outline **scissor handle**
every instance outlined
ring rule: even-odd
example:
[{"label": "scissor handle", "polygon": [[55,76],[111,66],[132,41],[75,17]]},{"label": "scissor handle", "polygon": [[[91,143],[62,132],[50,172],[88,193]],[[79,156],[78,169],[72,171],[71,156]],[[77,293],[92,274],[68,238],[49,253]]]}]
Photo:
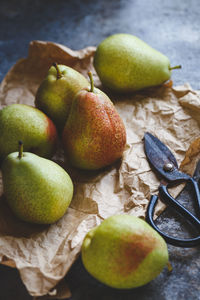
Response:
[{"label": "scissor handle", "polygon": [[[167,186],[162,185],[159,187],[159,191],[161,195],[162,199],[164,199],[165,202],[170,204],[171,205],[182,214],[183,212],[183,215],[185,210],[186,212],[185,218],[189,217],[190,219],[189,215],[193,218],[198,220],[199,222],[200,216],[200,197],[199,186],[197,181],[191,177],[186,181],[192,184],[196,200],[196,214],[198,217],[198,219],[186,209],[185,208],[184,206],[183,206],[170,195],[167,189]],[[191,219],[192,223],[194,222]]]},{"label": "scissor handle", "polygon": [[[165,240],[168,243],[172,245],[180,247],[189,248],[194,247],[200,245],[200,236],[194,238],[186,239],[181,239],[173,237],[171,237],[165,233],[161,231],[158,227],[154,222],[153,217],[156,205],[158,200],[158,196],[156,195],[152,195],[150,201],[148,207],[147,206],[146,220]],[[166,186],[161,186],[160,189],[161,193],[163,192],[165,199],[168,199],[167,200],[169,204],[169,197],[170,199],[170,204],[174,203],[173,204],[173,207],[176,207],[176,211],[177,210],[182,214],[180,215],[186,216],[187,214],[187,220],[190,220],[200,231],[200,221],[182,206],[180,203],[176,202],[174,198],[168,193],[167,188]],[[180,208],[181,205],[181,210]]]},{"label": "scissor handle", "polygon": [[196,200],[197,207],[196,211],[197,209],[197,213],[196,213],[199,219],[200,219],[200,197],[199,186],[198,182],[191,177],[188,181],[189,182],[191,182],[194,188]]},{"label": "scissor handle", "polygon": [[[186,219],[186,220],[190,222],[196,227],[199,232],[200,230],[200,220],[195,216],[188,210],[176,200],[170,195],[168,191],[167,186],[161,185],[159,188],[160,197],[165,203],[170,205],[172,207]],[[196,198],[199,198],[199,191],[198,191],[194,193],[196,194]],[[193,179],[193,186],[195,182]],[[196,188],[196,185],[195,186]],[[197,187],[198,189],[198,186]],[[198,204],[198,201],[197,202]]]}]

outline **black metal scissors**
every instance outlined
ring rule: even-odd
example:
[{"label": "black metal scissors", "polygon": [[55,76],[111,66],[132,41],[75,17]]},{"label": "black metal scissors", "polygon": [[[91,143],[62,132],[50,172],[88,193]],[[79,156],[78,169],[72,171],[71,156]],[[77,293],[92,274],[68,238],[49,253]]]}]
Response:
[{"label": "black metal scissors", "polygon": [[[200,193],[199,189],[200,171],[200,160],[197,164],[193,177],[189,176],[189,175],[178,170],[178,165],[176,160],[174,156],[167,146],[161,142],[158,138],[147,132],[144,136],[144,140],[145,152],[149,162],[154,169],[165,179],[160,182],[159,191],[160,199],[172,207],[197,229],[199,236],[194,238],[186,239],[182,239],[171,237],[159,229],[154,222],[153,217],[154,211],[158,200],[158,196],[156,195],[151,196],[150,202],[147,208],[146,220],[166,241],[166,242],[175,246],[184,247],[188,248],[193,247],[200,245]],[[194,192],[197,209],[197,216],[194,215],[176,200],[172,197],[168,191],[168,187],[184,181],[189,182],[193,188]]]}]

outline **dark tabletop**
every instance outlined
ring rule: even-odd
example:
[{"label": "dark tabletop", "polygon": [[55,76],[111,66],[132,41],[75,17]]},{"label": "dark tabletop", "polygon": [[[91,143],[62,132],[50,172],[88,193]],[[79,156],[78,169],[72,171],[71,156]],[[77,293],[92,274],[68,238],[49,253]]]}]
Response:
[{"label": "dark tabletop", "polygon": [[[182,69],[174,71],[172,79],[175,85],[180,85],[188,81],[194,89],[200,89],[200,0],[170,0],[166,1],[160,0],[81,0],[0,0],[0,82],[11,66],[20,58],[27,56],[29,41],[34,40],[41,40],[57,42],[76,50],[89,46],[95,46],[103,39],[109,35],[116,33],[130,33],[139,37],[149,44],[169,57],[172,65],[182,64]],[[170,260],[173,266],[173,270],[170,276],[166,269],[152,282],[141,288],[125,291],[120,291],[109,288],[97,282],[85,271],[79,258],[70,271],[66,278],[73,293],[71,300],[115,300],[128,299],[153,300],[171,300],[180,299],[195,300],[200,299],[200,259],[199,248],[183,249],[169,246]],[[16,269],[0,266],[0,300],[25,300],[32,299],[27,293]],[[161,227],[171,231],[174,235],[179,234],[183,228],[189,235],[189,228],[183,224],[183,220],[177,221],[180,218],[168,209],[158,220]],[[186,192],[181,198],[187,200],[191,198]],[[171,214],[173,218],[169,218]]]}]

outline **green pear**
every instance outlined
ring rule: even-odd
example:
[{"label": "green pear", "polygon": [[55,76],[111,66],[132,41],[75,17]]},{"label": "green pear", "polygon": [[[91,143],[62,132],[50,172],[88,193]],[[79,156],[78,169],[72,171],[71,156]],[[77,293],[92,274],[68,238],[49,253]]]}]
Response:
[{"label": "green pear", "polygon": [[182,66],[171,67],[169,59],[164,55],[133,35],[127,34],[115,34],[108,37],[98,45],[94,58],[94,66],[99,77],[104,86],[109,89],[115,91],[113,92],[127,93],[161,84],[170,78],[172,69],[179,68]]},{"label": "green pear", "polygon": [[56,128],[52,121],[42,112],[34,107],[22,104],[13,104],[3,108],[0,112],[0,162],[10,153],[14,152],[18,150],[18,140],[23,140],[25,144],[25,151],[33,152],[39,155],[47,158],[51,158],[56,151],[58,138]]},{"label": "green pear", "polygon": [[168,263],[168,251],[167,246],[163,238],[143,220],[134,216],[127,215],[123,214],[110,217],[104,221],[98,226],[89,231],[85,237],[82,246],[82,261],[87,271],[94,277],[101,282],[111,287],[122,289],[128,289],[138,287],[144,285],[154,279]]},{"label": "green pear", "polygon": [[35,103],[36,107],[37,107],[49,116],[53,121],[59,130],[62,130],[66,122],[71,104],[72,100],[77,92],[83,88],[88,87],[89,83],[85,77],[81,74],[75,70],[67,66],[63,65],[58,65],[54,63],[49,70],[47,76],[40,85],[36,94]]},{"label": "green pear", "polygon": [[73,185],[71,180],[66,171],[54,162],[31,153],[22,151],[22,143],[20,143],[20,151],[12,153],[7,156],[2,165],[3,189],[6,201],[16,216],[22,220],[32,223],[43,224],[47,224],[54,223],[64,215],[71,201],[73,193]]},{"label": "green pear", "polygon": [[91,88],[90,90],[85,89],[80,91],[76,96],[73,101],[69,115],[65,126],[63,132],[62,140],[64,149],[68,159],[73,166],[83,169],[93,170],[102,168],[113,163],[122,156],[126,143],[126,131],[123,122],[113,104],[106,94],[94,87],[93,80],[90,72]]}]

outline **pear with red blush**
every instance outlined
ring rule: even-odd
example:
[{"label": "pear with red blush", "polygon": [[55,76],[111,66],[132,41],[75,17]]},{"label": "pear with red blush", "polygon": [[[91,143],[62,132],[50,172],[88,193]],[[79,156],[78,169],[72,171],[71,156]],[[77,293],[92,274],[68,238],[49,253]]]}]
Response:
[{"label": "pear with red blush", "polygon": [[65,126],[63,131],[62,140],[67,159],[74,166],[81,169],[92,170],[100,169],[112,164],[122,157],[126,144],[126,130],[123,122],[113,103],[105,93],[94,87],[93,79],[90,71],[88,74],[90,78],[91,85],[91,89],[82,89],[75,97],[72,103],[71,109]]},{"label": "pear with red blush", "polygon": [[12,104],[3,108],[0,112],[0,162],[2,162],[7,155],[18,150],[18,141],[23,140],[25,145],[24,148],[25,151],[31,152],[43,157],[47,158],[51,158],[54,154],[57,148],[58,137],[56,128],[54,124],[49,117],[42,112],[38,109],[34,107],[28,105],[22,104]]},{"label": "pear with red blush", "polygon": [[111,287],[119,289],[127,289],[134,288],[145,285],[161,273],[164,267],[168,265],[170,271],[170,265],[168,262],[168,252],[167,245],[163,238],[147,223],[138,217],[123,214],[110,217],[102,222],[100,225],[90,230],[85,237],[82,246],[82,261],[87,271],[95,278],[101,282]]}]

